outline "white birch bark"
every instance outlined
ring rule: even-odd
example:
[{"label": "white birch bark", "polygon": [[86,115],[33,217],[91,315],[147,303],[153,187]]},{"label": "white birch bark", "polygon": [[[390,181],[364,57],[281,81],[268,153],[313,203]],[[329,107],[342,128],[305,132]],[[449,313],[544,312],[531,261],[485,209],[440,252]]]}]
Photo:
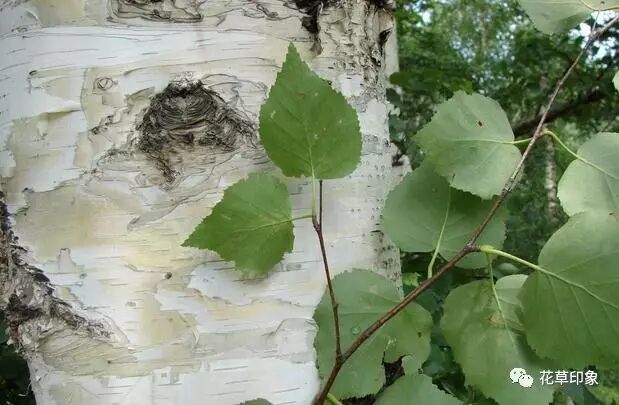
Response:
[{"label": "white birch bark", "polygon": [[[356,268],[370,269],[397,279],[399,267],[398,253],[382,235],[380,214],[384,199],[392,184],[384,91],[384,59],[379,37],[392,21],[387,12],[364,0],[347,0],[318,9],[320,32],[315,37],[300,25],[306,15],[291,3],[278,0],[61,0],[0,0],[0,172],[3,222],[0,252],[0,308],[6,311],[13,341],[27,358],[38,404],[235,404],[262,396],[275,404],[308,404],[319,387],[312,344],[315,330],[311,315],[326,286],[316,238],[309,223],[295,223],[295,248],[268,278],[245,281],[214,253],[179,246],[222,195],[223,190],[252,171],[265,170],[279,175],[258,145],[238,139],[232,150],[215,145],[177,146],[168,163],[175,174],[168,179],[153,159],[136,147],[142,135],[138,127],[154,95],[162,92],[171,81],[201,82],[220,97],[251,128],[251,136],[257,136],[257,115],[292,40],[313,68],[346,95],[359,114],[364,143],[362,163],[349,178],[325,182],[325,229],[331,265],[335,273]],[[287,180],[297,215],[308,212],[311,188],[305,180]]]}]

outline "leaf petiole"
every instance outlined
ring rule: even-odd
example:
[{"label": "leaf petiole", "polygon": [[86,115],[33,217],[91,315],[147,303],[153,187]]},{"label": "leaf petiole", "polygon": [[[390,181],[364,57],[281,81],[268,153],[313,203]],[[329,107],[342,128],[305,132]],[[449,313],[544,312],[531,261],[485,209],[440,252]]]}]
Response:
[{"label": "leaf petiole", "polygon": [[315,217],[317,213],[316,205],[317,195],[316,178],[313,169],[312,170],[312,175],[311,179],[312,183],[312,196],[311,213],[312,217]]},{"label": "leaf petiole", "polygon": [[515,140],[511,142],[509,143],[513,145],[528,144],[532,139],[532,137],[530,137],[528,138],[519,140]]},{"label": "leaf petiole", "polygon": [[504,257],[527,266],[535,270],[539,271],[543,273],[547,273],[547,271],[541,267],[518,257],[503,251],[496,249],[491,246],[487,245],[479,245],[479,251],[488,254],[492,254]]},{"label": "leaf petiole", "polygon": [[575,158],[580,161],[609,176],[610,177],[614,177],[601,167],[594,163],[584,158],[577,153],[571,150],[556,134],[549,130],[545,130],[544,135],[548,135],[552,137],[559,145]]},{"label": "leaf petiole", "polygon": [[327,395],[327,399],[334,405],[343,405],[333,394],[329,393]]},{"label": "leaf petiole", "polygon": [[440,249],[444,233],[449,216],[449,212],[450,212],[449,208],[451,204],[451,188],[448,188],[447,207],[443,222],[438,238],[437,243],[430,262],[427,269],[427,277],[428,279],[432,278],[434,265]]},{"label": "leaf petiole", "polygon": [[558,136],[558,135],[551,131],[546,129],[543,133],[543,135],[548,135],[552,137],[561,147],[575,158],[579,160],[585,160],[582,157],[575,152],[570,149]]},{"label": "leaf petiole", "polygon": [[492,260],[492,253],[485,252],[489,274],[489,278],[493,295],[497,305],[497,308],[500,314],[506,330],[508,333],[514,345],[516,346],[516,342],[508,326],[508,322],[503,309],[501,303],[496,287],[494,276],[494,272]]},{"label": "leaf petiole", "polygon": [[310,214],[303,215],[296,217],[291,218],[290,222],[291,221],[295,221],[304,219],[313,218],[314,215],[310,213]]}]

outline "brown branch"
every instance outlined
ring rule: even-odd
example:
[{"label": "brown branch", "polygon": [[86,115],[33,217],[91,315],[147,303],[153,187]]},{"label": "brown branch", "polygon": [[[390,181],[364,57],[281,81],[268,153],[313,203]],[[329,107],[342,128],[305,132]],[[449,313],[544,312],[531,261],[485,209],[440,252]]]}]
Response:
[{"label": "brown branch", "polygon": [[533,147],[537,141],[543,134],[544,125],[559,92],[564,85],[567,79],[581,60],[583,56],[595,40],[619,20],[619,16],[617,16],[599,30],[595,32],[595,23],[592,29],[592,33],[587,42],[572,64],[566,71],[562,77],[558,82],[555,89],[551,95],[538,124],[535,131],[516,168],[506,183],[502,191],[489,212],[475,232],[471,240],[468,244],[470,248],[477,240],[507,196],[513,187],[520,172]]},{"label": "brown branch", "polygon": [[595,40],[619,20],[618,15],[596,32],[594,23],[592,34],[583,48],[572,64],[558,82],[548,101],[534,133],[519,162],[490,210],[474,232],[472,236],[463,248],[431,278],[426,280],[404,297],[402,301],[396,305],[375,322],[367,328],[353,341],[351,345],[340,357],[336,357],[334,366],[327,380],[315,399],[314,404],[322,405],[338,374],[345,361],[376,331],[395,316],[437,280],[451,269],[464,257],[470,253],[479,251],[475,245],[481,234],[504,201],[515,184],[518,177],[537,140],[543,136],[543,130],[545,122],[556,99],[565,82],[582,58],[585,53]]},{"label": "brown branch", "polygon": [[[555,120],[566,116],[581,107],[601,101],[608,95],[601,90],[597,89],[581,97],[580,97],[573,101],[564,105],[552,109],[548,114],[545,123],[549,123]],[[537,116],[527,120],[522,121],[514,125],[513,130],[516,137],[519,137],[529,133],[534,129],[541,119],[542,113]]]},{"label": "brown branch", "polygon": [[321,252],[330,299],[333,312],[335,337],[336,339],[335,356],[336,362],[341,361],[342,356],[341,349],[340,329],[339,322],[338,307],[332,283],[327,257],[322,225],[323,223],[323,185],[322,180],[319,180],[319,211],[318,218],[315,216],[312,217],[312,223],[319,241]]},{"label": "brown branch", "polygon": [[336,361],[328,379],[323,388],[315,400],[315,404],[323,404],[327,394],[341,368],[345,362],[361,345],[366,340],[381,327],[401,311],[439,278],[456,264],[461,258],[474,251],[479,251],[476,247],[469,248],[468,245],[463,249],[446,264],[432,277],[424,281],[416,288],[407,295],[402,301],[392,308],[374,323],[361,333],[344,353],[342,353],[340,361]]}]

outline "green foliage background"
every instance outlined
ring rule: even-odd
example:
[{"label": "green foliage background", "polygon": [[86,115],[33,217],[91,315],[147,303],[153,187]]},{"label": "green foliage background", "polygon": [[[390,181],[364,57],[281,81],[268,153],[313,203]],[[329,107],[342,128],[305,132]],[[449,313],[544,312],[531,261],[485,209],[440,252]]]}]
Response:
[{"label": "green foliage background", "polygon": [[7,345],[7,340],[10,338],[6,332],[7,327],[3,320],[3,316],[0,312],[0,404],[5,405],[35,405],[34,398],[30,390],[29,372],[25,361],[15,353],[12,346]]},{"label": "green foliage background", "polygon": [[[425,159],[415,142],[415,136],[433,116],[436,105],[450,98],[456,91],[477,92],[497,100],[506,112],[517,138],[531,137],[534,129],[531,125],[556,83],[581,49],[586,39],[587,27],[593,25],[592,19],[566,34],[546,35],[536,30],[516,1],[492,0],[445,0],[441,1],[399,1],[396,13],[401,71],[392,76],[391,81],[398,90],[390,89],[387,95],[399,113],[391,116],[390,125],[392,139],[415,168]],[[619,33],[616,27],[607,32],[590,51],[575,73],[567,82],[557,101],[550,127],[574,150],[599,131],[619,131],[619,96],[613,86],[613,77],[619,68]],[[521,180],[506,202],[509,213],[504,250],[535,263],[541,249],[550,236],[567,221],[567,217],[558,204],[555,216],[548,216],[548,201],[545,183],[549,155],[544,142],[539,142],[527,162]],[[439,329],[434,329],[430,360],[424,364],[424,371],[442,389],[471,404],[490,404],[495,403],[464,384],[464,377]],[[590,390],[584,387],[567,386],[555,396],[554,404],[619,404],[619,370],[600,370],[601,385]],[[436,324],[442,315],[442,304],[452,288],[478,278],[485,278],[484,274],[453,272],[421,296],[419,302],[432,313]],[[409,291],[424,279],[430,254],[403,254],[402,261],[405,289]],[[555,148],[556,180],[561,176],[573,158],[561,148]],[[526,270],[498,260],[494,273],[499,277]],[[394,164],[405,164],[397,155]]]}]

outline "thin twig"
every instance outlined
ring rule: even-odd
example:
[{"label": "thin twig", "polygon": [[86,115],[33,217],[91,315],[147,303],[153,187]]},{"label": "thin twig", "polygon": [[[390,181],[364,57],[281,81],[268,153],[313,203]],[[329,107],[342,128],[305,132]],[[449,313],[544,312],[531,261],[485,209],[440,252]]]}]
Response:
[{"label": "thin twig", "polygon": [[401,301],[365,330],[353,341],[351,345],[340,357],[340,361],[336,360],[329,377],[316,397],[314,404],[322,405],[344,363],[370,336],[402,310],[438,279],[449,271],[464,257],[473,252],[478,252],[479,248],[475,245],[481,234],[511,191],[526,160],[529,156],[537,140],[543,136],[543,130],[545,122],[559,92],[568,78],[593,42],[619,20],[619,16],[617,16],[596,32],[594,23],[590,37],[578,56],[559,81],[550,97],[535,131],[519,162],[489,212],[474,232],[472,236],[463,248],[431,278],[424,281]]},{"label": "thin twig", "polygon": [[336,343],[335,348],[335,359],[336,363],[341,362],[342,360],[340,330],[339,322],[338,307],[334,291],[328,263],[323,233],[323,184],[322,180],[319,180],[319,197],[318,218],[314,217],[312,219],[313,226],[319,241],[328,289],[333,313]]},{"label": "thin twig", "polygon": [[323,181],[321,178],[319,181],[319,223],[322,228],[323,220]]},{"label": "thin twig", "polygon": [[564,85],[566,81],[594,41],[619,20],[619,16],[618,15],[598,31],[594,31],[596,25],[594,24],[591,35],[587,42],[573,63],[566,71],[557,84],[546,106],[532,138],[524,152],[516,168],[505,185],[501,193],[488,213],[480,225],[475,232],[468,244],[472,247],[504,201],[507,196],[514,186],[519,175],[526,160],[530,154],[535,144],[544,134],[543,129],[547,118],[560,90]]},{"label": "thin twig", "polygon": [[473,251],[476,251],[476,247],[470,248],[466,247],[461,251],[438,271],[434,276],[424,281],[416,288],[412,291],[399,303],[388,311],[369,327],[360,334],[346,351],[341,356],[342,361],[335,363],[328,379],[323,386],[322,390],[316,398],[315,404],[323,404],[328,392],[333,384],[341,368],[345,362],[361,345],[368,338],[402,310],[450,269],[462,258]]}]

